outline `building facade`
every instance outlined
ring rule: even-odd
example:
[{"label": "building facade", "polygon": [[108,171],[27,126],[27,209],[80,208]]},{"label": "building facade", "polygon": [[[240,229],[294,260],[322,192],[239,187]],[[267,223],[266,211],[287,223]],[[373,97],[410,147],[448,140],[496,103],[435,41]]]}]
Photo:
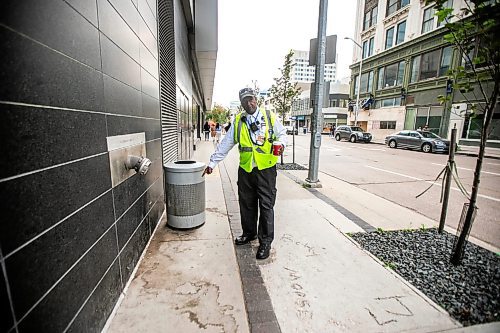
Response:
[{"label": "building facade", "polygon": [[[315,66],[309,66],[309,51],[293,50],[294,53],[292,57],[292,67],[290,75],[292,82],[299,82],[303,83],[314,82],[315,78]],[[332,81],[332,82],[336,80],[336,63],[332,64],[324,64],[324,80],[327,81]]]},{"label": "building facade", "polygon": [[[465,99],[460,93],[451,91],[447,71],[462,64],[462,60],[457,51],[442,38],[446,33],[444,25],[437,22],[433,5],[426,5],[424,1],[418,0],[358,0],[355,39],[357,43],[354,48],[350,96],[352,100],[349,119],[350,124],[356,122],[363,128],[371,132],[376,140],[381,141],[387,135],[401,129],[417,129],[426,125],[434,132],[444,137],[449,137],[451,128],[456,125],[462,144],[473,144],[479,139],[477,130],[480,120],[471,120],[464,116],[470,105],[464,104]],[[438,95],[452,94],[451,110],[438,102]],[[456,12],[465,5],[463,0],[448,0],[444,7],[453,7]],[[361,58],[362,64],[359,92],[360,97],[359,110],[356,116],[355,100],[357,96],[359,68]],[[494,134],[489,138],[496,139],[499,135]]]},{"label": "building facade", "polygon": [[[0,68],[2,74],[0,91],[1,125],[4,141],[0,152],[9,161],[0,173],[1,209],[3,216],[0,226],[0,301],[2,305],[0,327],[1,332],[26,332],[101,331],[135,268],[164,211],[163,163],[189,157],[195,145],[202,113],[210,107],[217,48],[217,0],[180,0],[14,1],[6,0],[0,6],[0,29],[2,49]],[[144,156],[152,161],[148,173],[141,175],[125,168],[127,156]]]},{"label": "building facade", "polygon": [[[326,134],[330,132],[333,126],[335,129],[338,125],[347,125],[349,96],[349,85],[336,82],[329,82],[325,84],[324,100],[321,117],[322,127],[322,133]],[[313,111],[314,95],[314,90],[310,88],[302,91],[298,99],[292,104],[291,115],[296,121],[297,127],[310,130],[312,122],[311,116]]]}]

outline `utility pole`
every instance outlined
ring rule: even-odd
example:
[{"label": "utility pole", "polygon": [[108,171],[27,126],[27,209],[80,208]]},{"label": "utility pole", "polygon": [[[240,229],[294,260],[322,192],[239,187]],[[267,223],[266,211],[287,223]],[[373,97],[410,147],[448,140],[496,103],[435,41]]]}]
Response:
[{"label": "utility pole", "polygon": [[[284,108],[282,123],[285,123],[285,118],[287,113],[286,102],[286,93],[287,89],[286,84],[286,79],[285,82],[285,86],[283,98],[283,106],[285,109]],[[281,157],[281,165],[284,165],[284,159],[283,155],[285,154],[281,154],[280,159]]]},{"label": "utility pole", "polygon": [[328,0],[320,0],[319,10],[318,29],[317,57],[315,75],[315,97],[312,116],[312,125],[310,151],[309,166],[308,176],[305,181],[312,187],[321,187],[318,177],[319,158],[319,154],[321,143],[321,131],[323,98],[324,68],[326,53],[326,32],[327,16]]}]

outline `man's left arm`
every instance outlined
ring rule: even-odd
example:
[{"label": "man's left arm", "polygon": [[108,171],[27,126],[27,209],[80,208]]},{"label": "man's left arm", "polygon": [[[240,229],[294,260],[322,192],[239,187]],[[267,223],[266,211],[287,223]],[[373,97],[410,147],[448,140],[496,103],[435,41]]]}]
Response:
[{"label": "man's left arm", "polygon": [[276,116],[273,128],[274,134],[276,135],[277,141],[279,141],[283,144],[283,148],[285,148],[288,142],[287,137],[286,129],[282,124],[278,118]]}]

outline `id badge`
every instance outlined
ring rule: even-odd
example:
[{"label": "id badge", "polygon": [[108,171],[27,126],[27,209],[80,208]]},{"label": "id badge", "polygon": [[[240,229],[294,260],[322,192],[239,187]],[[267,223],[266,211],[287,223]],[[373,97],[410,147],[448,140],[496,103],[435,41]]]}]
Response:
[{"label": "id badge", "polygon": [[264,136],[260,135],[258,137],[257,135],[256,142],[257,144],[261,146],[264,144],[265,138]]}]

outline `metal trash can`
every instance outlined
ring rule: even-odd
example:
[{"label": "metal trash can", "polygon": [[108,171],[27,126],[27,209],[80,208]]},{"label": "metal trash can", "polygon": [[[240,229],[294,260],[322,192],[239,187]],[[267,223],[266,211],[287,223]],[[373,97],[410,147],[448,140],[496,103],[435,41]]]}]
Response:
[{"label": "metal trash can", "polygon": [[188,229],[198,227],[205,223],[205,179],[202,175],[205,165],[204,163],[187,160],[180,160],[182,161],[170,162],[164,165],[164,177],[165,197],[167,213],[167,226],[177,229]]}]

